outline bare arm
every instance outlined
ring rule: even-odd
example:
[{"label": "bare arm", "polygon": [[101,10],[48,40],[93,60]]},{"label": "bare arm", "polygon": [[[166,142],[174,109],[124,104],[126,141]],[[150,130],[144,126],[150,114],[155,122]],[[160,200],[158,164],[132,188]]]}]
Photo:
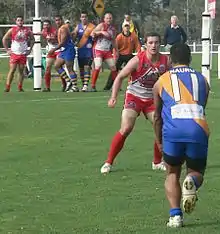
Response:
[{"label": "bare arm", "polygon": [[8,51],[9,50],[8,46],[8,42],[11,38],[12,34],[12,28],[11,30],[10,28],[4,36],[2,40],[3,45],[6,50]]},{"label": "bare arm", "polygon": [[154,86],[153,90],[154,102],[155,109],[153,125],[157,143],[160,145],[162,144],[162,127],[163,123],[161,115],[162,107],[162,100],[159,93],[159,81],[160,83],[159,79]]},{"label": "bare arm", "polygon": [[136,56],[130,60],[127,64],[121,71],[117,76],[115,80],[113,85],[111,97],[109,101],[109,107],[114,107],[116,103],[119,90],[121,87],[122,81],[127,77],[134,71],[138,68],[139,62],[139,60],[137,56]]},{"label": "bare arm", "polygon": [[210,87],[207,81],[205,79],[206,83],[206,98],[205,107],[206,107],[208,100],[210,89]]},{"label": "bare arm", "polygon": [[30,48],[30,53],[34,45],[35,41],[35,39],[32,31],[31,30],[29,34]]},{"label": "bare arm", "polygon": [[73,31],[72,34],[73,40],[75,41],[77,37],[78,31],[78,24]]},{"label": "bare arm", "polygon": [[92,37],[95,37],[101,35],[102,33],[103,26],[102,23],[100,24],[98,24],[94,29],[91,34]]}]

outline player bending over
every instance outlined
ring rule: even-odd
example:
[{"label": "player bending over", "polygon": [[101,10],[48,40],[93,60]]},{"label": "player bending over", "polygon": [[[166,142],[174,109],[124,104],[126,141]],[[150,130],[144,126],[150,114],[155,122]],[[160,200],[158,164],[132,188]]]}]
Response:
[{"label": "player bending over", "polygon": [[[167,227],[183,227],[183,214],[180,205],[182,196],[183,206],[183,210],[187,213],[191,213],[195,207],[197,199],[197,191],[203,182],[203,178],[206,166],[208,145],[209,130],[205,115],[205,109],[209,92],[209,87],[205,77],[199,72],[189,67],[191,59],[191,52],[189,46],[181,43],[177,43],[171,47],[170,54],[173,65],[172,69],[160,77],[154,87],[154,101],[155,105],[154,128],[156,134],[156,138],[162,150],[167,172],[165,183],[165,187],[166,195],[170,205],[170,216]],[[187,173],[181,189],[180,182],[181,166],[186,161]]]},{"label": "player bending over", "polygon": [[[121,129],[117,132],[113,138],[108,155],[108,157],[101,169],[101,173],[106,173],[110,172],[113,162],[116,157],[123,147],[125,141],[127,137],[132,131],[135,124],[136,118],[140,115],[141,111],[149,121],[153,122],[153,117],[155,108],[153,102],[153,87],[160,75],[167,71],[169,64],[168,57],[159,53],[160,43],[161,39],[159,34],[155,33],[150,33],[145,36],[146,51],[140,52],[133,58],[127,64],[118,75],[115,80],[113,85],[112,94],[110,99],[107,105],[112,108],[116,105],[118,93],[120,89],[123,80],[131,74],[131,79],[130,83],[127,88],[124,104],[124,110],[122,111],[121,124]],[[165,167],[162,161],[162,155],[158,148],[158,147],[155,141],[154,146],[154,160],[152,164],[153,169],[165,170]]]}]

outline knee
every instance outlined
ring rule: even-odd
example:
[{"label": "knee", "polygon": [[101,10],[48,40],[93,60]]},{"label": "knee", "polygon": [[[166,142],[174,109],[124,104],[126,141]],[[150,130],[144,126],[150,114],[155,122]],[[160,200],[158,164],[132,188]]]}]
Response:
[{"label": "knee", "polygon": [[116,66],[113,66],[111,67],[110,68],[111,71],[116,71],[116,69],[117,71]]},{"label": "knee", "polygon": [[133,126],[129,125],[125,125],[127,126],[121,126],[120,131],[120,132],[122,135],[127,137],[132,131],[133,130]]}]

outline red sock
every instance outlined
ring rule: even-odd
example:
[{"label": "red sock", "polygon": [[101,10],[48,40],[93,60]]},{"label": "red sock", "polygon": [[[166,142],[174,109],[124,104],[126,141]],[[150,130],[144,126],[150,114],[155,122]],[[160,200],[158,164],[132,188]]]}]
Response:
[{"label": "red sock", "polygon": [[114,81],[116,77],[118,72],[116,71],[111,71],[112,79]]},{"label": "red sock", "polygon": [[91,84],[92,88],[95,88],[97,79],[98,79],[98,74],[99,76],[100,69],[95,69],[92,71],[92,75]]},{"label": "red sock", "polygon": [[154,142],[154,161],[153,159],[154,164],[156,164],[161,163],[162,159],[162,154],[159,150],[158,146],[156,142]]},{"label": "red sock", "polygon": [[45,86],[46,88],[50,88],[51,74],[50,70],[48,70],[50,69],[46,70],[44,78],[45,80]]},{"label": "red sock", "polygon": [[5,88],[7,89],[5,90],[10,90],[10,86],[12,86],[10,84],[6,84]]},{"label": "red sock", "polygon": [[108,155],[108,160],[107,158],[106,162],[112,164],[114,160],[123,147],[124,143],[126,139],[125,135],[124,137],[120,132],[117,132],[113,138],[110,148]]},{"label": "red sock", "polygon": [[19,82],[18,87],[19,90],[21,90],[23,85],[22,82]]}]

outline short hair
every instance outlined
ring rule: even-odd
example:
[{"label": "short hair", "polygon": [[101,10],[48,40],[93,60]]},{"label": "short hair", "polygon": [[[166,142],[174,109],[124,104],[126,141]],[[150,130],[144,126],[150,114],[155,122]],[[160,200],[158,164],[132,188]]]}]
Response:
[{"label": "short hair", "polygon": [[81,14],[82,15],[83,14],[88,15],[88,12],[86,11],[81,11],[80,15]]},{"label": "short hair", "polygon": [[16,21],[19,17],[20,18],[23,20],[24,19],[22,15],[18,15],[17,17],[16,15]]},{"label": "short hair", "polygon": [[161,38],[160,34],[159,34],[155,32],[151,32],[147,33],[144,37],[144,40],[146,44],[149,37],[158,37],[159,39],[160,44],[161,42]]},{"label": "short hair", "polygon": [[178,17],[176,15],[172,15],[171,18],[172,19],[176,19],[174,20],[178,21]]},{"label": "short hair", "polygon": [[190,47],[186,44],[179,42],[181,43],[176,43],[171,47],[170,51],[170,55],[172,63],[177,64],[189,65],[191,61],[191,52]]},{"label": "short hair", "polygon": [[55,18],[60,18],[58,19],[63,20],[63,17],[60,15],[55,15],[54,19]]},{"label": "short hair", "polygon": [[51,21],[48,19],[46,19],[42,22],[45,23],[49,23],[47,24],[51,25]]}]

